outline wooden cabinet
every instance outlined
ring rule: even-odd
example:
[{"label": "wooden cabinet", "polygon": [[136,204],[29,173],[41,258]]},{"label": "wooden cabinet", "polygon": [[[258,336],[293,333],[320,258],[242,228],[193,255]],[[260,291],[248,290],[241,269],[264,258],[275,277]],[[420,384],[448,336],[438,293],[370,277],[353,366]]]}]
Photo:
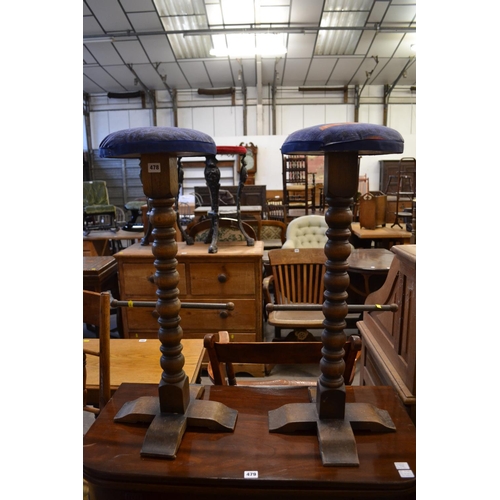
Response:
[{"label": "wooden cabinet", "polygon": [[[388,195],[397,193],[397,183],[392,182],[389,186],[389,179],[391,176],[397,180],[400,160],[380,160],[380,179],[379,190]],[[412,190],[416,195],[416,161],[413,159],[410,159],[401,161],[401,175],[410,177],[408,185],[403,184],[403,191],[410,191],[410,181]]]},{"label": "wooden cabinet", "polygon": [[[178,242],[177,269],[179,276],[179,298],[182,302],[217,303],[234,302],[234,310],[230,311],[221,309],[196,309],[182,308],[180,313],[183,338],[203,338],[205,334],[227,329],[232,341],[262,341],[263,316],[262,311],[262,269],[263,243],[257,240],[254,247],[248,247],[245,242],[219,242],[219,249],[217,254],[208,254],[208,245],[201,243],[190,245]],[[118,270],[121,300],[156,301],[156,286],[150,279],[155,273],[154,260],[151,247],[134,244],[114,255],[118,263]],[[124,338],[157,338],[159,325],[153,314],[153,308],[124,308],[123,320]],[[263,366],[246,370],[253,375],[264,376]]]},{"label": "wooden cabinet", "polygon": [[364,312],[362,321],[357,323],[363,342],[362,352],[361,385],[388,385],[394,387],[414,422],[416,418],[416,245],[395,245],[390,250],[395,254],[385,284],[366,298],[366,304],[387,304],[396,303],[399,307],[397,312]]}]

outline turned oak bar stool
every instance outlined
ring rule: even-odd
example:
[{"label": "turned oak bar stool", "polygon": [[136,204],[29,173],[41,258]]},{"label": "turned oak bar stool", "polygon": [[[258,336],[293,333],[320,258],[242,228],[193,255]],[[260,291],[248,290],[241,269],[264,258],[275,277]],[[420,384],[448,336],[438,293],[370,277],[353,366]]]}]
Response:
[{"label": "turned oak bar stool", "polygon": [[173,208],[179,187],[177,158],[181,156],[198,156],[215,157],[216,145],[211,137],[195,130],[172,127],[143,127],[123,130],[110,134],[100,143],[99,157],[140,157],[141,181],[150,207],[149,218],[153,239],[152,250],[156,270],[153,278],[158,288],[156,307],[158,316],[162,374],[158,389],[158,397],[145,397],[126,403],[115,416],[115,422],[132,423],[150,423],[141,452],[142,456],[161,458],[174,458],[186,428],[192,425],[207,427],[213,430],[233,432],[236,421],[237,412],[219,403],[199,400],[204,389],[200,386],[190,386],[188,378],[183,370],[184,360],[182,353],[182,331],[179,313],[181,305],[178,295],[179,274],[177,270],[175,230],[176,214]]},{"label": "turned oak bar stool", "polygon": [[286,405],[269,412],[269,431],[287,433],[316,427],[323,464],[330,466],[355,466],[359,465],[353,429],[386,432],[396,431],[388,412],[366,404],[346,403],[345,394],[343,349],[346,339],[345,329],[348,310],[347,302],[349,281],[347,260],[351,250],[349,242],[351,224],[353,216],[351,209],[359,182],[359,156],[403,152],[404,141],[398,132],[385,126],[360,123],[340,123],[319,125],[297,131],[288,136],[281,148],[282,155],[325,155],[325,195],[328,207],[325,216],[328,227],[326,231],[327,241],[325,245],[326,269],[324,280],[325,289],[322,309],[324,314],[322,337],[323,346],[320,367],[321,373],[315,389],[311,394],[312,403],[308,405]]}]

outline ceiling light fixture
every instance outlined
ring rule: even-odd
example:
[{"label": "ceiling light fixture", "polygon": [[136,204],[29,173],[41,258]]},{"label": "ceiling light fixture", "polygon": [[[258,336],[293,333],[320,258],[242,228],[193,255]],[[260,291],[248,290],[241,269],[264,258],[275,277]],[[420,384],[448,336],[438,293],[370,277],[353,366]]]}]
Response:
[{"label": "ceiling light fixture", "polygon": [[281,47],[283,48],[274,50],[270,48],[266,50],[265,48],[260,50],[256,49],[241,51],[242,50],[218,49],[211,49],[210,52],[211,55],[217,57],[225,57],[240,58],[253,57],[257,55],[268,57],[275,57],[283,55],[287,53],[286,47]]},{"label": "ceiling light fixture", "polygon": [[115,40],[114,37],[108,36],[110,37],[98,37],[88,38],[84,38],[83,41],[84,44],[93,43],[112,42],[116,41]]},{"label": "ceiling light fixture", "polygon": [[273,34],[252,35],[246,34],[241,35],[212,35],[213,47],[210,51],[210,54],[217,57],[231,57],[236,58],[253,57],[257,55],[268,57],[274,57],[286,54],[287,50],[283,39],[283,35]]}]

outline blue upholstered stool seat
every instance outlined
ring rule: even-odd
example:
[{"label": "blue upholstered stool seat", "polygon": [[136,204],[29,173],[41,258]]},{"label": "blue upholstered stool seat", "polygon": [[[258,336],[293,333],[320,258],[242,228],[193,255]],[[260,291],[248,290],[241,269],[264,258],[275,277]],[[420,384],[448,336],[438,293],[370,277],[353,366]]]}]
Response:
[{"label": "blue upholstered stool seat", "polygon": [[333,123],[313,126],[299,130],[289,135],[281,147],[282,154],[321,154],[334,151],[356,151],[361,155],[372,155],[394,153],[403,153],[404,141],[401,135],[396,130],[380,125],[361,123]]},{"label": "blue upholstered stool seat", "polygon": [[216,154],[216,145],[212,138],[207,134],[194,130],[175,127],[138,127],[119,131],[109,134],[101,143],[99,147],[99,157],[136,157],[146,153],[170,153],[180,156],[195,156],[201,154]]}]

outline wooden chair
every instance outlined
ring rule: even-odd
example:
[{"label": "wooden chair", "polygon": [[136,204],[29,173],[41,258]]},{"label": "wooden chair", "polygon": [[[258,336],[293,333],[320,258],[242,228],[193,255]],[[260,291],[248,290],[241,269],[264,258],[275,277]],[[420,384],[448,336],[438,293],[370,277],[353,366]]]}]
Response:
[{"label": "wooden chair", "polygon": [[262,220],[261,223],[260,238],[264,243],[264,249],[281,248],[286,238],[286,225],[284,222],[277,220]]},{"label": "wooden chair", "polygon": [[284,223],[285,219],[283,202],[280,196],[274,198],[266,200],[266,206],[267,216],[268,220],[275,220],[280,221]]},{"label": "wooden chair", "polygon": [[[303,249],[281,249],[269,250],[268,254],[269,264],[272,274],[263,279],[264,302],[278,304],[323,304],[324,280],[326,256],[323,248],[305,248]],[[314,311],[295,310],[291,311],[271,311],[267,317],[268,324],[275,327],[275,338],[280,339],[282,328],[294,330],[289,338],[296,340],[315,340],[307,329],[318,329],[322,328],[324,317],[322,311]]]},{"label": "wooden chair", "polygon": [[[95,325],[99,336],[99,352],[84,348],[83,351],[83,410],[98,414],[109,400],[111,396],[110,379],[110,292],[105,292],[99,293],[83,290],[83,322],[87,324]],[[99,356],[99,409],[87,404],[86,373],[86,355]]]},{"label": "wooden chair", "polygon": [[[233,363],[254,363],[270,365],[283,364],[319,364],[322,357],[321,351],[323,346],[321,342],[230,342],[228,332],[222,331],[217,334],[206,334],[204,338],[204,345],[209,357],[208,373],[211,380],[215,385],[316,385],[316,381],[290,380],[281,379],[265,381],[247,381],[243,384],[237,384]],[[345,368],[343,376],[346,385],[351,385],[355,374],[355,364],[362,347],[361,338],[356,335],[350,335],[344,346],[344,356]]]}]

